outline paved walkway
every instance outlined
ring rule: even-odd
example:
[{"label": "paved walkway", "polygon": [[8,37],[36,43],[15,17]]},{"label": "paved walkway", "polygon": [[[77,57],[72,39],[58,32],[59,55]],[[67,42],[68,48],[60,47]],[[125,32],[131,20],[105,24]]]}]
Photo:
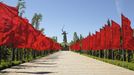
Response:
[{"label": "paved walkway", "polygon": [[134,71],[131,71],[117,66],[106,63],[84,56],[78,54],[70,51],[61,51],[56,53],[55,53],[46,57],[44,57],[40,59],[27,63],[22,64],[19,66],[15,66],[11,68],[3,70],[2,69],[2,74],[0,74],[1,75],[134,75]]}]

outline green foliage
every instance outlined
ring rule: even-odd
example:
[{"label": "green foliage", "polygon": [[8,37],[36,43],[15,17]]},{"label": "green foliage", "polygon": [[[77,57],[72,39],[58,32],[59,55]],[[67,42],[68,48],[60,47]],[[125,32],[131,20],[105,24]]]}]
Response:
[{"label": "green foliage", "polygon": [[11,62],[8,62],[4,60],[1,60],[0,65],[0,70],[6,68],[10,67],[12,64]]},{"label": "green foliage", "polygon": [[53,36],[52,39],[53,41],[57,42],[57,36]]},{"label": "green foliage", "polygon": [[110,27],[111,23],[109,19],[108,18],[107,23]]},{"label": "green foliage", "polygon": [[69,46],[69,43],[66,43],[62,42],[61,45],[62,47],[66,47],[64,46],[67,45]]},{"label": "green foliage", "polygon": [[74,32],[73,39],[74,42],[76,42],[80,39],[79,38],[76,32]]},{"label": "green foliage", "polygon": [[115,60],[108,59],[102,58],[97,57],[85,54],[81,54],[95,59],[96,59],[104,62],[112,64],[125,68],[129,69],[134,71],[134,63],[132,62],[123,61]]},{"label": "green foliage", "polygon": [[46,29],[42,28],[40,30],[43,34],[45,30]]},{"label": "green foliage", "polygon": [[22,62],[20,61],[12,61],[12,64],[13,66],[18,65]]},{"label": "green foliage", "polygon": [[75,42],[72,41],[68,44],[71,45]]},{"label": "green foliage", "polygon": [[41,21],[43,16],[41,15],[43,14],[38,13],[40,14],[35,13],[32,19],[32,22],[31,23],[33,26],[34,27],[38,30],[39,30],[39,25]]},{"label": "green foliage", "polygon": [[91,36],[91,33],[89,32],[88,36]]},{"label": "green foliage", "polygon": [[80,40],[84,38],[83,37],[81,33],[80,36]]},{"label": "green foliage", "polygon": [[18,0],[18,2],[17,7],[19,12],[19,16],[21,16],[22,18],[22,15],[26,12],[24,11],[26,7],[25,5],[25,1],[23,0]]},{"label": "green foliage", "polygon": [[0,46],[0,70],[10,67],[16,65],[26,62],[28,62],[35,59],[45,56],[51,53],[53,53],[53,50],[52,52],[46,51],[48,50],[43,51],[39,51],[30,49],[22,49],[12,48],[8,48],[5,46]]}]

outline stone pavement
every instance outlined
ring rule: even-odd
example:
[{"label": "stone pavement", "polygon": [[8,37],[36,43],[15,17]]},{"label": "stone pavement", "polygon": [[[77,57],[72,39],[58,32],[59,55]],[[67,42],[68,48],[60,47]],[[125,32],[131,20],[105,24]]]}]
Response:
[{"label": "stone pavement", "polygon": [[99,61],[95,59],[94,59],[84,56],[78,54],[70,51],[60,51],[58,52],[53,54],[46,57],[41,58],[33,61],[31,62],[25,63],[18,66],[15,66],[11,68],[6,69],[1,71],[0,75],[134,75],[134,71],[133,71],[126,69],[113,65]]}]

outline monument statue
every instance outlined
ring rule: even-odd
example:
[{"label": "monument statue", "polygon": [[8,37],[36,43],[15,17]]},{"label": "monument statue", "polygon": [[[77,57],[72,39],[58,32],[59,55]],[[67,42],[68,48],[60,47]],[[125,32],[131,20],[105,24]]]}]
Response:
[{"label": "monument statue", "polygon": [[62,28],[62,30],[63,40],[64,43],[67,43],[67,34],[65,30],[64,32]]},{"label": "monument statue", "polygon": [[67,42],[67,34],[68,34],[64,29],[63,31],[64,27],[64,25],[62,29],[63,40],[64,46],[64,50],[67,50],[68,49]]}]

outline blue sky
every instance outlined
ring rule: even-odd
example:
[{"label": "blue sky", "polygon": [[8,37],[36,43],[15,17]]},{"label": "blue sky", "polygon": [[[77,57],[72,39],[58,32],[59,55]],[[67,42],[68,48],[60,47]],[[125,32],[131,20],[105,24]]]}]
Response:
[{"label": "blue sky", "polygon": [[[122,13],[129,18],[132,22],[132,27],[134,27],[134,0],[25,0],[26,2],[26,10],[24,16],[25,17],[27,17],[31,22],[31,19],[35,12],[36,13],[40,13],[43,15],[43,19],[40,25],[41,28],[45,28],[45,34],[50,37],[55,36],[57,36],[59,42],[62,42],[63,39],[61,33],[61,29],[64,23],[65,25],[65,29],[68,33],[67,37],[69,42],[73,39],[73,33],[77,31],[78,35],[82,34],[83,36],[87,36],[89,32],[94,33],[95,31],[99,31],[99,30],[107,21],[107,19],[112,19],[116,21],[117,23],[121,24],[120,13]],[[17,0],[3,0],[3,2],[7,4],[12,6],[16,6],[17,2]]]}]

